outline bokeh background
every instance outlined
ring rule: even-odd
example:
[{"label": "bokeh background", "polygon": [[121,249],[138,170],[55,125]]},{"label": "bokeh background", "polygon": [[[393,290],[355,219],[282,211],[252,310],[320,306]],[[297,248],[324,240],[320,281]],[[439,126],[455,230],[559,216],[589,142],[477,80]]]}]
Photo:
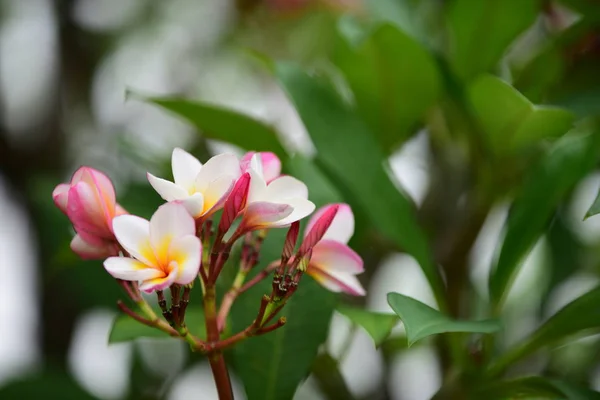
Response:
[{"label": "bokeh background", "polygon": [[[487,300],[487,279],[511,203],[519,194],[526,175],[550,143],[515,157],[501,156],[487,174],[481,174],[487,153],[448,127],[469,126],[458,104],[465,82],[480,72],[491,72],[514,85],[535,104],[557,104],[572,110],[580,121],[600,113],[600,3],[593,0],[567,1],[307,0],[0,0],[0,399],[43,398],[51,392],[63,399],[216,399],[208,364],[189,354],[183,343],[145,340],[108,346],[108,335],[121,292],[98,262],[81,262],[68,249],[72,229],[51,201],[51,190],[84,163],[106,172],[114,181],[120,202],[129,210],[148,217],[161,201],[145,181],[146,170],[166,177],[172,147],[182,146],[204,160],[216,152],[245,150],[218,140],[173,114],[141,100],[139,96],[177,96],[225,106],[271,125],[287,152],[311,159],[318,152],[289,98],[263,63],[265,56],[294,62],[333,81],[343,97],[349,90],[335,60],[343,48],[338,39],[340,29],[350,38],[354,21],[395,26],[428,52],[440,73],[420,75],[397,96],[367,85],[395,86],[400,75],[416,73],[413,69],[386,68],[386,57],[397,57],[399,65],[420,55],[419,51],[384,42],[364,55],[373,63],[374,82],[366,79],[365,119],[382,129],[399,129],[398,136],[381,142],[391,177],[411,204],[430,241],[433,257],[458,284],[452,313],[459,317]],[[514,343],[566,303],[599,283],[600,217],[582,221],[598,190],[600,175],[591,168],[580,175],[553,207],[549,224],[525,260],[505,305],[503,343]],[[430,398],[439,388],[448,367],[433,340],[406,349],[402,326],[377,350],[368,335],[335,313],[324,350],[340,360],[340,370],[356,398],[417,400]],[[360,210],[354,246],[365,259],[366,272],[360,277],[368,292],[366,298],[345,300],[373,311],[389,312],[385,294],[394,290],[435,306],[434,296],[416,260],[387,238]],[[569,344],[526,363],[525,370],[555,373],[600,391],[600,339],[594,336]],[[297,399],[323,399],[316,377],[310,376],[295,394]],[[370,106],[387,108],[391,117],[370,121]],[[456,46],[457,39],[470,37],[468,50]],[[350,60],[343,72],[351,74],[354,61]],[[465,13],[452,3],[467,3]],[[460,30],[475,25],[475,31]],[[353,142],[352,131],[345,140]],[[342,191],[345,201],[353,199]]]}]

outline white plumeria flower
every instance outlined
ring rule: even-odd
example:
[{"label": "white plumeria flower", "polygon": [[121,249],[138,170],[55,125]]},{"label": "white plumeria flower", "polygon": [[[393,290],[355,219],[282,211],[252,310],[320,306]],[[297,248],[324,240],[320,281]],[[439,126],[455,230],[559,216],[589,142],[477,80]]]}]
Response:
[{"label": "white plumeria flower", "polygon": [[175,203],[168,203],[158,208],[152,217],[150,221],[131,215],[124,215],[113,218],[113,229],[118,242],[133,257],[111,257],[105,260],[104,267],[115,278],[130,281],[141,281],[139,289],[148,292],[165,289],[175,283],[183,285],[191,283],[198,275],[202,251],[201,241],[195,236],[195,222],[183,205]]},{"label": "white plumeria flower", "polygon": [[268,229],[268,228],[285,227],[307,216],[314,211],[315,205],[308,198],[308,190],[305,184],[297,179],[290,176],[281,176],[266,184],[260,153],[254,153],[247,171],[251,177],[250,185],[243,217],[242,224],[245,230]]},{"label": "white plumeria flower", "polygon": [[343,292],[357,296],[365,295],[365,290],[355,275],[364,271],[363,261],[359,255],[346,245],[354,232],[354,218],[351,208],[346,204],[330,204],[319,209],[311,218],[305,230],[305,236],[323,214],[331,207],[338,206],[338,211],[328,229],[321,240],[312,248],[312,255],[306,272],[327,289],[336,292]]},{"label": "white plumeria flower", "polygon": [[208,160],[204,165],[192,155],[179,148],[174,148],[172,155],[172,167],[174,183],[148,173],[148,180],[152,186],[165,201],[180,201],[194,218],[207,217],[222,207],[235,182],[241,174],[239,161],[235,155],[226,153],[217,155]]}]

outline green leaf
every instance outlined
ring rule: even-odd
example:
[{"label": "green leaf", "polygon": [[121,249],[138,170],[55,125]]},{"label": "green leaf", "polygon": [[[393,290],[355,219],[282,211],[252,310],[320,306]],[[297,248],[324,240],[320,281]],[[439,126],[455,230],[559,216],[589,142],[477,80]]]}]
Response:
[{"label": "green leaf", "polygon": [[347,109],[343,102],[331,87],[308,75],[294,64],[279,63],[276,68],[278,78],[294,104],[318,151],[317,160],[333,181],[351,195],[352,206],[360,207],[382,234],[394,241],[396,245],[410,254],[418,261],[435,293],[439,306],[444,307],[442,280],[438,270],[432,260],[429,246],[425,235],[417,222],[413,203],[398,189],[399,185],[390,178],[385,169],[387,161],[372,133],[359,116]]},{"label": "green leaf", "polygon": [[532,376],[506,381],[494,381],[484,386],[477,388],[474,392],[474,398],[484,398],[490,400],[521,399],[567,399],[564,392],[557,387],[552,381],[542,377]]},{"label": "green leaf", "polygon": [[[160,330],[143,324],[124,314],[119,314],[114,321],[109,336],[108,343],[118,343],[131,341],[140,338],[170,338],[170,336]],[[205,338],[205,328],[204,315],[202,309],[198,307],[188,307],[185,318],[186,324],[191,332],[198,337]],[[161,312],[158,308],[154,311],[160,316]]]},{"label": "green leaf", "polygon": [[343,306],[339,306],[336,310],[345,316],[352,322],[362,327],[372,338],[376,346],[379,347],[384,340],[389,336],[393,328],[398,323],[399,317],[393,314],[380,313],[361,309]]},{"label": "green leaf", "polygon": [[499,307],[502,305],[506,293],[519,267],[521,260],[535,243],[546,227],[556,207],[580,179],[590,172],[595,165],[600,154],[600,138],[598,134],[571,134],[559,140],[548,154],[544,157],[525,182],[521,192],[515,200],[506,223],[506,233],[495,268],[491,272],[489,284],[492,301]]},{"label": "green leaf", "polygon": [[588,335],[600,332],[600,287],[596,288],[573,301],[559,311],[547,321],[537,330],[525,340],[508,351],[490,368],[490,374],[495,374],[501,372],[508,366],[518,360],[523,358],[541,348],[547,346],[556,344],[573,335]]},{"label": "green leaf", "polygon": [[288,169],[291,175],[299,179],[306,184],[309,190],[309,198],[318,208],[328,203],[341,202],[342,197],[336,190],[332,183],[312,161],[300,155],[295,155],[284,162],[284,166]]},{"label": "green leaf", "polygon": [[490,0],[484,1],[456,0],[451,3],[448,15],[448,22],[451,30],[450,57],[453,66],[457,74],[463,78],[470,78],[481,72],[489,72],[498,62],[505,52],[508,46],[518,35],[529,27],[537,18],[540,0]]},{"label": "green leaf", "polygon": [[391,24],[383,24],[357,46],[353,46],[350,40],[340,37],[332,58],[345,76],[354,94],[358,112],[377,135],[383,149],[390,152],[413,132],[418,122],[422,120],[425,113],[435,102],[440,92],[440,79],[433,56],[415,40]]},{"label": "green leaf", "polygon": [[600,189],[593,203],[588,210],[584,218],[585,219],[589,218],[600,213]]},{"label": "green leaf", "polygon": [[247,150],[271,151],[282,157],[286,154],[279,141],[276,130],[265,123],[231,109],[205,102],[173,98],[149,97],[140,97],[145,101],[152,103],[172,112],[185,119],[196,127],[206,138],[215,139],[231,143]]},{"label": "green leaf", "polygon": [[419,340],[431,335],[452,332],[475,333],[494,333],[501,329],[500,323],[496,320],[470,321],[464,321],[454,320],[438,311],[419,301],[398,293],[388,293],[387,297],[389,304],[393,310],[401,319],[405,327],[409,347]]},{"label": "green leaf", "polygon": [[0,388],[0,398],[4,400],[39,399],[83,400],[98,400],[97,398],[86,391],[77,384],[66,372],[62,372],[51,365],[50,369],[42,374],[24,377],[18,380],[11,382]]},{"label": "green leaf", "polygon": [[473,109],[474,115],[485,133],[492,150],[498,154],[514,152],[536,143],[541,139],[559,137],[568,131],[572,125],[574,117],[569,111],[559,108],[534,105],[515,89],[505,82],[498,78],[490,75],[483,75],[474,81],[469,87],[469,96]]}]

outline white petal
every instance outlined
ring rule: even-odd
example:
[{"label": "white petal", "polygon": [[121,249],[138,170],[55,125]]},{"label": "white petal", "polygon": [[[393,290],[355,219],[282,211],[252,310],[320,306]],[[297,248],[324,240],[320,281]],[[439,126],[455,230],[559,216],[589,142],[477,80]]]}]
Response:
[{"label": "white petal", "polygon": [[189,195],[186,189],[174,183],[161,178],[156,177],[148,172],[147,175],[148,180],[151,185],[163,199],[167,201],[182,200],[188,197]]},{"label": "white petal", "polygon": [[363,296],[367,293],[355,275],[339,273],[331,274],[309,268],[308,273],[318,282],[327,289],[334,292],[342,292],[356,296]]},{"label": "white petal", "polygon": [[305,235],[308,233],[315,223],[323,214],[326,211],[331,207],[338,206],[338,211],[328,230],[326,232],[322,239],[328,239],[337,241],[346,244],[354,233],[354,217],[351,209],[349,205],[342,203],[330,204],[320,208],[313,214],[305,230]]},{"label": "white petal", "polygon": [[203,213],[204,207],[204,197],[202,193],[195,193],[188,198],[181,200],[181,204],[183,204],[187,210],[190,215],[196,218],[200,217]]},{"label": "white petal", "polygon": [[200,241],[196,236],[190,235],[180,238],[173,242],[169,251],[169,261],[177,263],[177,268],[178,270],[175,282],[183,285],[191,283],[198,275],[202,251],[202,245]]},{"label": "white petal", "polygon": [[287,199],[284,203],[293,207],[292,213],[286,217],[272,224],[273,227],[283,227],[287,226],[296,221],[298,221],[304,218],[314,211],[315,207],[314,203],[308,200],[301,198],[295,198],[291,199]]},{"label": "white petal", "polygon": [[267,185],[265,181],[262,176],[252,169],[248,171],[251,177],[249,190],[247,198],[247,204],[259,201],[269,201],[267,197]]},{"label": "white petal", "polygon": [[267,188],[267,199],[273,201],[291,198],[297,198],[308,199],[308,190],[305,184],[296,178],[289,176],[282,176],[272,181]]},{"label": "white petal", "polygon": [[70,248],[78,255],[83,259],[103,259],[111,255],[117,254],[116,251],[111,254],[111,252],[115,246],[111,246],[108,242],[101,241],[98,245],[85,241],[83,237],[79,234],[76,234],[72,240],[70,244]]},{"label": "white petal", "polygon": [[202,192],[206,190],[210,183],[224,175],[228,175],[233,177],[233,179],[237,179],[241,174],[240,167],[240,163],[237,157],[233,154],[223,153],[225,154],[220,154],[213,157],[206,162],[201,169],[195,180],[196,190]]},{"label": "white petal", "polygon": [[288,216],[293,212],[293,208],[287,204],[263,202],[254,202],[248,206],[244,214],[242,224],[248,229],[259,229],[271,227]]},{"label": "white petal", "polygon": [[175,183],[184,188],[191,188],[194,184],[196,178],[202,167],[202,163],[193,156],[184,150],[179,148],[174,148],[172,155],[172,169]]},{"label": "white petal", "polygon": [[130,281],[138,281],[152,279],[165,274],[162,271],[148,266],[143,263],[131,258],[125,257],[110,257],[104,261],[104,266],[108,273],[115,278]]},{"label": "white petal", "polygon": [[250,169],[257,173],[264,181],[264,173],[261,154],[257,152],[253,154],[250,160]]},{"label": "white petal", "polygon": [[178,268],[174,268],[167,276],[163,276],[146,280],[140,284],[139,289],[145,292],[149,293],[156,290],[163,290],[169,287],[174,283],[177,276]]},{"label": "white petal", "polygon": [[172,242],[184,236],[191,235],[195,235],[195,224],[194,220],[186,209],[182,204],[172,203],[168,203],[159,207],[152,217],[149,225],[151,246],[159,262],[164,265],[168,258],[168,252]]},{"label": "white petal", "polygon": [[156,266],[156,258],[150,244],[150,226],[149,221],[139,217],[131,215],[122,215],[114,218],[112,222],[114,234],[121,245],[130,255],[148,265]]},{"label": "white petal", "polygon": [[221,208],[234,187],[237,177],[226,175],[218,178],[209,184],[204,193],[205,199],[204,210],[204,214],[211,214]]},{"label": "white petal", "polygon": [[281,162],[279,158],[275,154],[271,152],[261,152],[261,156],[263,168],[264,177],[267,182],[269,182],[279,177],[281,173]]},{"label": "white petal", "polygon": [[348,246],[339,242],[332,240],[322,240],[314,246],[310,263],[318,266],[322,269],[332,273],[336,272],[343,273],[357,274],[363,272],[364,266],[362,258]]}]

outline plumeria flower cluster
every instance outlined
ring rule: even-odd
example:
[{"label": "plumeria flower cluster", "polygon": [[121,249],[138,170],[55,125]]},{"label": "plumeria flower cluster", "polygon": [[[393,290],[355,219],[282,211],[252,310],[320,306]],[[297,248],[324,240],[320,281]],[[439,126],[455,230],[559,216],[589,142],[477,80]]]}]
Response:
[{"label": "plumeria flower cluster", "polygon": [[[105,270],[115,278],[138,307],[139,312],[134,311],[122,302],[118,303],[122,311],[144,324],[160,329],[172,336],[186,339],[194,350],[213,355],[247,337],[263,334],[278,328],[286,322],[284,318],[274,319],[296,290],[304,273],[308,274],[329,290],[363,296],[365,292],[355,276],[363,271],[363,260],[346,245],[354,230],[354,217],[347,204],[330,204],[316,211],[308,223],[301,244],[297,246],[300,235],[300,221],[314,212],[315,206],[309,199],[306,185],[294,177],[281,174],[281,163],[275,154],[250,152],[240,159],[232,154],[218,154],[204,164],[184,150],[177,148],[172,153],[173,182],[147,173],[148,181],[166,203],[159,207],[149,220],[129,214],[117,204],[114,187],[106,175],[89,167],[83,167],[76,171],[69,184],[59,184],[53,192],[54,203],[71,219],[76,234],[71,244],[72,250],[84,259],[102,259]],[[245,330],[223,339],[222,334],[229,311],[239,295],[260,281],[272,275],[272,291],[261,299],[256,318]],[[190,291],[197,279],[202,288],[207,333],[205,341],[193,336],[185,326],[185,312],[190,299]],[[247,281],[248,274],[258,266],[261,247],[268,231],[277,228],[288,228],[280,259],[274,260]],[[237,277],[217,308],[215,284],[236,242],[241,242],[241,252]],[[156,293],[163,318],[157,316],[140,292]],[[171,300],[168,307],[164,292],[169,289]]]}]

